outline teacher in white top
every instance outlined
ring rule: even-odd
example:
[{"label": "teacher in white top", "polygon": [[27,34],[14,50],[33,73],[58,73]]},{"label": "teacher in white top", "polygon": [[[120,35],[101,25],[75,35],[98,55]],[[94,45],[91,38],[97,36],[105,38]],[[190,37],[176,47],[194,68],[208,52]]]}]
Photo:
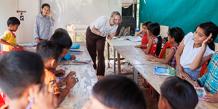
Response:
[{"label": "teacher in white top", "polygon": [[[86,34],[86,42],[88,51],[91,56],[92,59],[94,63],[94,68],[97,69],[97,75],[99,75],[104,76],[105,72],[105,63],[104,52],[105,42],[106,36],[108,39],[112,39],[115,36],[117,28],[118,28],[118,24],[119,24],[121,20],[121,16],[119,12],[117,11],[113,11],[110,17],[106,16],[102,16],[98,18],[92,23],[90,25],[87,29]],[[98,64],[96,67],[96,56],[98,53]],[[97,49],[97,53],[96,55],[96,51]]]}]

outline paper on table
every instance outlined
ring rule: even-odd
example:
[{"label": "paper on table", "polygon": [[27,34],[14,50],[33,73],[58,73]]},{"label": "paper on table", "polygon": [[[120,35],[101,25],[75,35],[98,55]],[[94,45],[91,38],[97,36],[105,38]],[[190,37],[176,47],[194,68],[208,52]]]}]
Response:
[{"label": "paper on table", "polygon": [[202,98],[206,95],[207,95],[205,90],[204,87],[194,87],[198,96],[198,99],[201,100],[206,100]]},{"label": "paper on table", "polygon": [[123,36],[125,37],[116,38],[116,40],[129,40],[135,42],[141,42],[142,40],[143,39],[139,36],[135,37],[131,36]]},{"label": "paper on table", "polygon": [[171,67],[163,67],[155,66],[154,70],[154,74],[160,75],[164,75],[175,76],[175,69]]}]

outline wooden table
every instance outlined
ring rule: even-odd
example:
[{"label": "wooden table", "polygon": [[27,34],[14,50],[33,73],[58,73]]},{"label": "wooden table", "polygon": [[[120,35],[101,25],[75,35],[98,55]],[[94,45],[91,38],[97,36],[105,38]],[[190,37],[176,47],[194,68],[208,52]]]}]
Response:
[{"label": "wooden table", "polygon": [[[132,42],[128,40],[119,40],[114,39],[110,40],[106,40],[107,42],[108,56],[108,60],[111,60],[109,52],[109,46],[113,47],[113,48],[116,46],[124,46],[133,45],[131,46],[139,45],[142,43],[140,42]],[[114,59],[113,57],[114,63],[114,74],[116,74],[116,50],[114,49]],[[118,64],[118,72],[121,73],[120,62],[120,55],[118,52],[117,54],[118,60],[117,58]]]},{"label": "wooden table", "polygon": [[[162,63],[157,64],[156,62],[156,64],[152,63],[154,64],[138,65],[133,65],[136,70],[134,72],[134,81],[138,81],[137,74],[138,76],[138,72],[149,82],[156,91],[160,94],[160,87],[161,85],[167,77],[170,77],[168,76],[159,75],[155,75],[153,74],[154,70],[154,67],[157,66],[166,67],[170,67],[169,65],[165,64],[160,64]],[[218,103],[211,103],[203,101],[198,100],[200,101],[199,102],[196,107],[196,109],[218,109]],[[179,76],[179,74],[176,70],[176,76]],[[193,81],[191,80],[188,81],[192,84],[193,84]]]},{"label": "wooden table", "polygon": [[93,65],[87,64],[85,65],[60,65],[56,68],[58,69],[62,69],[66,70],[66,72],[65,77],[71,71],[75,71],[76,73],[77,78],[78,76],[79,81],[70,91],[66,98],[65,99],[60,105],[58,108],[59,109],[81,109],[84,104],[89,100],[89,96],[91,95],[92,86],[93,87],[97,81],[97,77],[95,71],[93,67]]},{"label": "wooden table", "polygon": [[145,64],[158,63],[160,62],[152,62],[147,60],[149,57],[150,59],[150,56],[146,54],[141,50],[143,49],[137,48],[136,48],[132,45],[128,46],[114,46],[115,50],[120,54],[129,62],[133,65],[134,64],[142,65]]}]

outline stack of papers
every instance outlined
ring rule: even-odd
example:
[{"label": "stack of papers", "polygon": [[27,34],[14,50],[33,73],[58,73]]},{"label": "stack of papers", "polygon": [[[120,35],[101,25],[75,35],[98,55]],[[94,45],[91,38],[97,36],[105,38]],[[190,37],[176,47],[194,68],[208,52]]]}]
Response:
[{"label": "stack of papers", "polygon": [[75,58],[77,59],[73,60],[73,62],[76,62],[79,63],[77,62],[82,63],[87,63],[91,62],[91,59],[83,58]]},{"label": "stack of papers", "polygon": [[164,75],[175,76],[175,69],[171,67],[163,67],[155,66],[154,70],[154,74],[160,75]]},{"label": "stack of papers", "polygon": [[142,40],[143,39],[139,36],[133,37],[135,36],[124,36],[119,38],[115,37],[114,38],[114,39],[119,40],[129,40],[135,42],[141,42]]}]

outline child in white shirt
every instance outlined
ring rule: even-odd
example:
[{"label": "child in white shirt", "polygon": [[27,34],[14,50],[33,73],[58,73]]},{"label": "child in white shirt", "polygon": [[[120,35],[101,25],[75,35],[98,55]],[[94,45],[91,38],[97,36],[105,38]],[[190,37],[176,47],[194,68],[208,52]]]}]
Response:
[{"label": "child in white shirt", "polygon": [[206,22],[197,26],[195,33],[188,33],[180,44],[176,54],[177,70],[179,71],[180,75],[182,78],[195,80],[198,78],[199,78],[201,66],[210,59],[215,52],[214,51],[214,45],[213,40],[216,39],[218,31],[218,28],[214,23],[210,22]]}]

